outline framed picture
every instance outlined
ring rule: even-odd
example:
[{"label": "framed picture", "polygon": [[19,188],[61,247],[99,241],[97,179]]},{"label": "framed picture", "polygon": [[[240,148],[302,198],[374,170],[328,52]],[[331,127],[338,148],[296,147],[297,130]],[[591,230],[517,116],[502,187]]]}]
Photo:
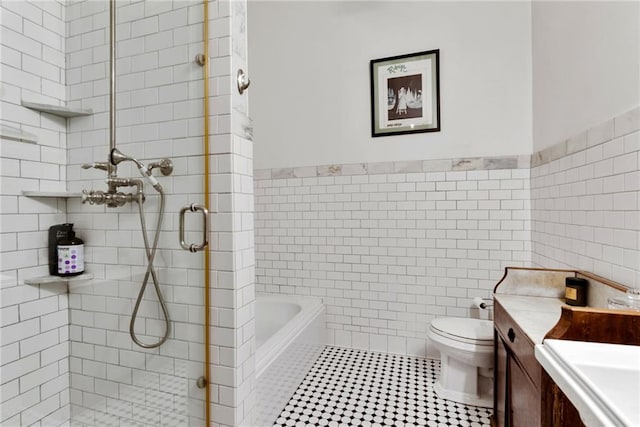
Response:
[{"label": "framed picture", "polygon": [[372,125],[372,136],[375,137],[413,133],[440,131],[439,55],[439,49],[417,53],[372,60],[370,62]]}]

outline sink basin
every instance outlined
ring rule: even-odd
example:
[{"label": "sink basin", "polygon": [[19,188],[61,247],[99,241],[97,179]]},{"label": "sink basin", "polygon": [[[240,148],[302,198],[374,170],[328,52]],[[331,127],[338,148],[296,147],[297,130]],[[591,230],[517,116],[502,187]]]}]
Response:
[{"label": "sink basin", "polygon": [[[581,376],[584,381],[600,398],[608,406],[616,409],[617,414],[630,426],[640,426],[640,369],[628,369],[591,365],[576,365],[577,371],[582,374]],[[623,414],[627,414],[626,418]]]},{"label": "sink basin", "polygon": [[588,426],[612,425],[621,426],[640,426],[640,346],[633,346],[561,340],[545,340],[543,344],[536,346],[536,358],[572,402],[579,411],[584,423]]}]

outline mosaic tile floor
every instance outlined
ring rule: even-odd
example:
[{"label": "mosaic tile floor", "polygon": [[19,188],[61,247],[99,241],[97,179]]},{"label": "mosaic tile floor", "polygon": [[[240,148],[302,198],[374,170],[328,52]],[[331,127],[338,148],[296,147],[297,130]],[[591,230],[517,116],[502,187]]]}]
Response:
[{"label": "mosaic tile floor", "polygon": [[323,352],[277,419],[274,426],[465,426],[474,427],[489,426],[491,410],[457,403],[437,397],[432,387],[439,373],[439,361],[336,347],[326,347]]}]

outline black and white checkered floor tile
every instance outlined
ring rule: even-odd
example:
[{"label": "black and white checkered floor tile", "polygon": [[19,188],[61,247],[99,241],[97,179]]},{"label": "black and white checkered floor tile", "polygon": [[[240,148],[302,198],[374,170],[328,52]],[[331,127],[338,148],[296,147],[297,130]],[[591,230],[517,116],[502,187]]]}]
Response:
[{"label": "black and white checkered floor tile", "polygon": [[277,419],[274,426],[465,426],[474,427],[489,426],[491,410],[458,403],[439,398],[432,389],[439,372],[439,361],[405,356],[371,352],[346,348],[326,347],[321,355]]}]

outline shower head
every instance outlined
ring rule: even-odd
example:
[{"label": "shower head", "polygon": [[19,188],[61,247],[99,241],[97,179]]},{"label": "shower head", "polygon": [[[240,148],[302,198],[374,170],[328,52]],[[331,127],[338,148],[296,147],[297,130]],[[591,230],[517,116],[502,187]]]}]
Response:
[{"label": "shower head", "polygon": [[132,157],[128,156],[125,155],[116,148],[113,148],[111,151],[109,160],[113,165],[117,165],[122,162],[125,161],[131,161],[135,163],[138,167],[139,168],[143,168],[144,166],[141,162],[136,159]]}]

